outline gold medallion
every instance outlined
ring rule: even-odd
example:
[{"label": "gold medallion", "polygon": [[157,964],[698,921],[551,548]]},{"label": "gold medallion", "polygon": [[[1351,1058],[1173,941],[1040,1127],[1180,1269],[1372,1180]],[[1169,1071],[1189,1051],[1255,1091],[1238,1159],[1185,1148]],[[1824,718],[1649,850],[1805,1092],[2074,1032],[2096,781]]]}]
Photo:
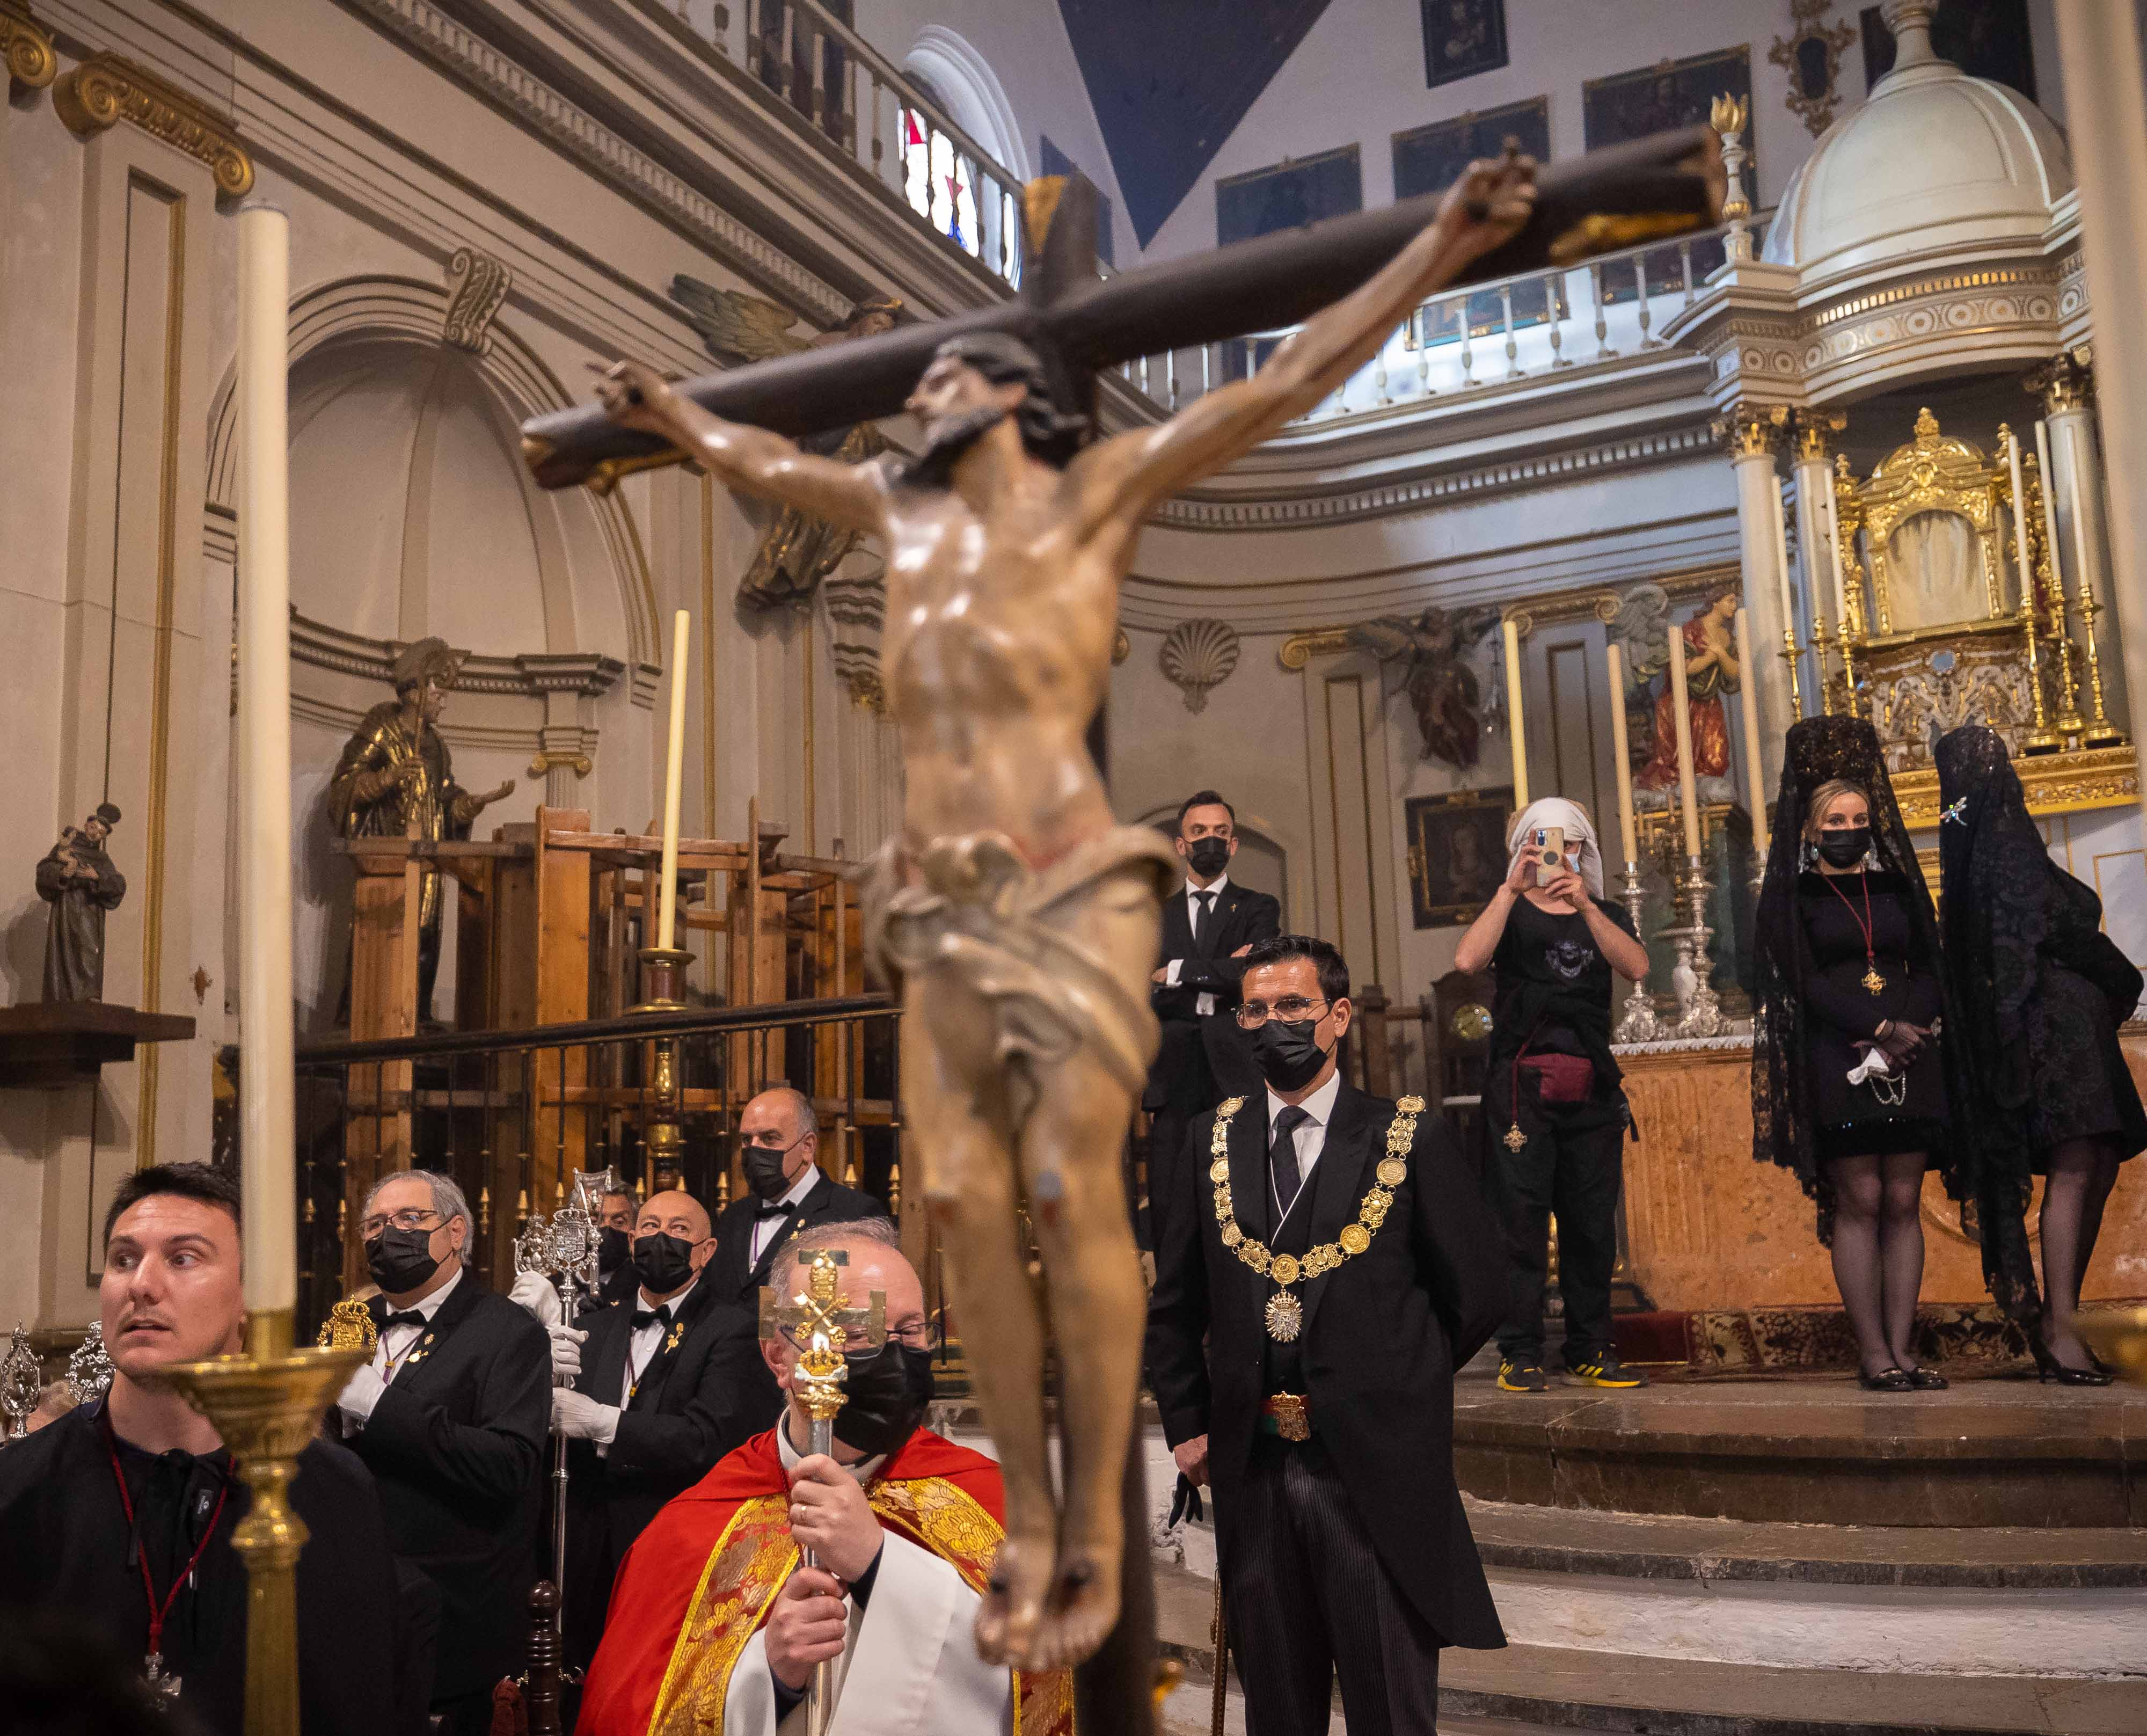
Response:
[{"label": "gold medallion", "polygon": [[1220,1233],[1221,1242],[1227,1248],[1236,1248],[1243,1239],[1242,1228],[1234,1221],[1224,1225]]},{"label": "gold medallion", "polygon": [[1862,985],[1874,997],[1879,995],[1887,987],[1886,978],[1876,970],[1875,964],[1869,968],[1861,979]]},{"label": "gold medallion", "polygon": [[1229,1178],[1229,1167],[1227,1158],[1219,1158],[1211,1165],[1210,1179],[1212,1183],[1221,1183],[1228,1181]]},{"label": "gold medallion", "polygon": [[1529,1142],[1527,1137],[1516,1121],[1503,1138],[1503,1142],[1509,1151],[1518,1153],[1524,1149]]},{"label": "gold medallion", "polygon": [[1303,1311],[1299,1299],[1289,1290],[1279,1290],[1270,1298],[1265,1308],[1265,1325],[1269,1334],[1279,1342],[1288,1343],[1296,1339],[1303,1329]]},{"label": "gold medallion", "polygon": [[1377,1178],[1381,1185],[1390,1189],[1398,1187],[1407,1176],[1406,1164],[1399,1158],[1388,1158],[1379,1165],[1376,1173]]},{"label": "gold medallion", "polygon": [[1344,1227],[1337,1238],[1344,1254],[1354,1256],[1363,1253],[1369,1247],[1372,1238],[1370,1232],[1360,1223],[1354,1223]]},{"label": "gold medallion", "polygon": [[1271,1275],[1279,1284],[1288,1286],[1295,1284],[1300,1274],[1299,1261],[1295,1258],[1286,1253],[1274,1258],[1270,1268]]}]

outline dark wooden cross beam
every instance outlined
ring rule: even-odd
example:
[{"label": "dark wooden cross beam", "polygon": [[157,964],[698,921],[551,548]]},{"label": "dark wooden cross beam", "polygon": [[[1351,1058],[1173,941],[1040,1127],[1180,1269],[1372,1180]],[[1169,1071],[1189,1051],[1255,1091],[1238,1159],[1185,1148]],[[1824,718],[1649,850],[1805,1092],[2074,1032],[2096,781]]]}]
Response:
[{"label": "dark wooden cross beam", "polygon": [[[714,415],[797,438],[898,413],[938,346],[957,334],[989,330],[1018,336],[1042,355],[1065,409],[1087,409],[1097,372],[1123,362],[1295,324],[1362,285],[1433,221],[1444,193],[1434,193],[1100,279],[1094,275],[1094,202],[1086,182],[1032,182],[1024,192],[1028,247],[1021,293],[1013,300],[945,319],[696,378],[678,388]],[[1710,228],[1720,221],[1724,186],[1718,136],[1698,126],[1584,154],[1542,170],[1535,213],[1519,236],[1479,261],[1453,288],[1576,263],[1638,243]],[[543,487],[609,486],[622,474],[680,458],[656,438],[618,428],[596,406],[537,417],[523,424],[523,454]]]}]

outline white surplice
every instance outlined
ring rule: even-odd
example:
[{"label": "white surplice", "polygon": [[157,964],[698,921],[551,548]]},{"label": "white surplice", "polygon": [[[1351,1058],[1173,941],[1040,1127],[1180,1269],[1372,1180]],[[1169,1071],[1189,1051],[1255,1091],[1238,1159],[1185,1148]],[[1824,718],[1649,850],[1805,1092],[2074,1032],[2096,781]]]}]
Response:
[{"label": "white surplice", "polygon": [[[865,1610],[850,1605],[848,1650],[837,1663],[837,1705],[828,1736],[1008,1736],[1013,1727],[1012,1678],[1006,1668],[986,1664],[975,1652],[973,1626],[979,1600],[950,1563],[906,1538],[883,1530],[883,1548]],[[764,1625],[747,1643],[733,1669],[723,1708],[725,1736],[803,1736],[808,1715],[803,1700],[778,1725],[773,1677],[767,1662]],[[778,1446],[786,1469],[798,1461],[785,1427],[777,1427]]]}]

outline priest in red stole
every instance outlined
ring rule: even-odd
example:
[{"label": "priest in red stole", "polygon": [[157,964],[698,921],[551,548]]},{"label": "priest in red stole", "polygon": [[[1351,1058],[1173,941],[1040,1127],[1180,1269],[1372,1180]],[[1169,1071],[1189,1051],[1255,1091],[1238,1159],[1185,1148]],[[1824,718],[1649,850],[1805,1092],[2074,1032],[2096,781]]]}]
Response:
[{"label": "priest in red stole", "polygon": [[[837,1699],[830,1736],[1071,1736],[1074,1726],[1071,1674],[1013,1674],[978,1659],[972,1632],[981,1590],[1003,1533],[1001,1474],[994,1463],[920,1427],[931,1393],[931,1339],[919,1278],[900,1252],[892,1223],[879,1219],[817,1227],[796,1238],[778,1258],[778,1283],[797,1273],[796,1258],[827,1247],[845,1253],[843,1288],[858,1306],[874,1289],[885,1293],[888,1343],[880,1353],[851,1356],[833,1458],[801,1453],[810,1421],[791,1379],[797,1349],[780,1337],[761,1347],[788,1401],[778,1425],[725,1457],[705,1478],[668,1504],[634,1543],[618,1573],[603,1637],[586,1678],[576,1736],[792,1736],[805,1728],[804,1688],[815,1662],[836,1660]],[[803,1568],[800,1546],[812,1548],[823,1568]]]}]

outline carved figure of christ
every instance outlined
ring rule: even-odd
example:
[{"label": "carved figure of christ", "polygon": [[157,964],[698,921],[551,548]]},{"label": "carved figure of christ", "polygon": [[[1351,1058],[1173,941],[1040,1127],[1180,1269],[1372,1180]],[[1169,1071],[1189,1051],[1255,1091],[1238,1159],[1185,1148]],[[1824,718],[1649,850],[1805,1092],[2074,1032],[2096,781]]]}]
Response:
[{"label": "carved figure of christ", "polygon": [[[1364,285],[1314,316],[1251,378],[1214,390],[1160,425],[1074,448],[1039,357],[998,333],[950,339],[919,378],[907,406],[926,429],[927,453],[905,467],[888,458],[853,468],[808,454],[786,438],[711,416],[640,364],[620,363],[598,388],[613,420],[669,441],[728,484],[876,536],[888,557],[883,680],[902,741],[905,778],[902,872],[913,889],[928,881],[958,904],[961,866],[1010,860],[1024,881],[1065,882],[1024,933],[1107,979],[1089,999],[1134,1009],[1114,1027],[1106,1009],[1078,1028],[1114,1030],[1142,1053],[1134,1068],[1100,1038],[1057,1050],[1013,1042],[993,997],[950,963],[904,972],[902,1085],[965,1350],[1005,1477],[1007,1537],[977,1620],[983,1655],[1028,1670],[1068,1667],[1091,1655],[1117,1621],[1123,1534],[1120,1489],[1138,1393],[1145,1294],[1124,1202],[1119,1158],[1157,1032],[1145,998],[1159,933],[1159,868],[1134,847],[1096,855],[1117,824],[1084,737],[1108,682],[1120,585],[1144,520],[1161,501],[1256,447],[1337,389],[1418,304],[1521,229],[1536,197],[1533,159],[1474,163],[1425,229]],[[1067,1473],[1062,1507],[1053,1493],[1042,1401],[1047,1333],[1060,1353]],[[1028,1198],[1043,1272],[1033,1285],[1017,1232],[1017,1193]]]}]

